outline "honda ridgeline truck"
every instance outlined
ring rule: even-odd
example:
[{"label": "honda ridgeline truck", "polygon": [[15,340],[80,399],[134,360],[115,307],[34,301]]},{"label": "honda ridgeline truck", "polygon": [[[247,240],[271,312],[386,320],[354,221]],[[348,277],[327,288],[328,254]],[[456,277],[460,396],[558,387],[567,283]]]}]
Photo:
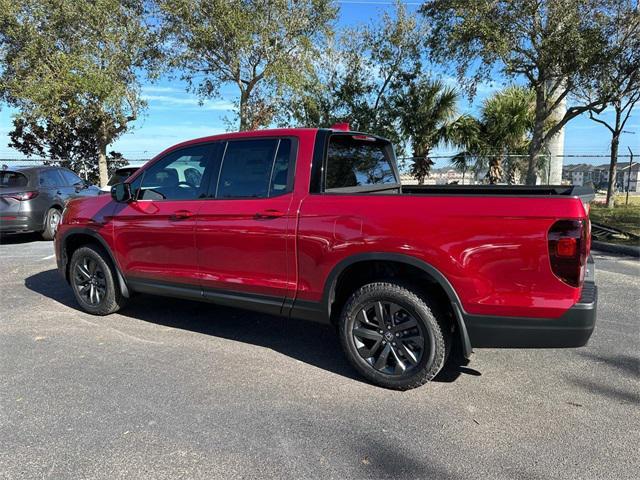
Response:
[{"label": "honda ridgeline truck", "polygon": [[595,326],[597,293],[590,256],[589,203],[594,193],[581,187],[443,186],[401,186],[392,145],[383,138],[338,128],[332,129],[280,129],[226,134],[193,140],[169,148],[103,196],[72,201],[66,206],[55,240],[58,269],[71,286],[80,307],[91,314],[106,315],[120,310],[134,292],[178,297],[240,307],[268,314],[335,324],[347,359],[364,377],[379,385],[400,390],[416,387],[435,377],[454,346],[468,358],[476,347],[533,348],[579,347],[586,344]]}]

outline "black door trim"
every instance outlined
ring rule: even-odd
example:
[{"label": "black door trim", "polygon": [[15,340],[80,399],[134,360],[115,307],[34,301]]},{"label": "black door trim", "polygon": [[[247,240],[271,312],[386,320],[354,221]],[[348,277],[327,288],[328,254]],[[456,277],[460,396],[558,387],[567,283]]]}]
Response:
[{"label": "black door trim", "polygon": [[205,289],[200,286],[128,277],[127,282],[131,290],[142,293],[209,302],[221,305],[245,309],[278,316],[283,315],[283,307],[284,299],[278,297],[242,292]]}]

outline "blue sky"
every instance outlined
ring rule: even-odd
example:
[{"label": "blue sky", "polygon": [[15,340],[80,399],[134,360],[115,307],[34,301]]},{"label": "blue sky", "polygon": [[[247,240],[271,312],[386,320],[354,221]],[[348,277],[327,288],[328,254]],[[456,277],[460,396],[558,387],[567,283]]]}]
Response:
[{"label": "blue sky", "polygon": [[[117,140],[110,148],[122,153],[128,158],[150,158],[167,147],[184,140],[224,132],[227,128],[224,121],[225,116],[231,119],[235,90],[232,86],[221,88],[222,98],[208,101],[200,105],[195,95],[187,92],[185,83],[175,80],[163,79],[157,83],[143,85],[143,94],[148,102],[148,109],[144,117],[137,122],[132,130]],[[567,125],[565,133],[565,154],[608,155],[610,136],[607,129],[584,116],[575,119]],[[381,12],[393,8],[391,1],[353,1],[340,1],[340,15],[337,26],[352,26],[379,18]],[[626,154],[629,145],[640,158],[640,113],[637,107],[624,129],[636,134],[624,133],[621,138],[620,153]],[[7,147],[11,125],[11,117],[15,112],[3,105],[0,111],[0,158],[21,158],[20,153]],[[505,79],[496,78],[494,82],[481,85],[472,105],[465,99],[460,102],[459,108],[461,112],[476,112],[483,99],[504,85]],[[577,163],[585,161],[598,164],[607,163],[608,159],[592,157],[588,159],[565,159],[565,163]],[[405,2],[409,9],[416,10],[419,2]],[[613,118],[613,111],[605,111],[601,118],[608,119]],[[437,160],[436,166],[446,166],[447,160]],[[434,154],[447,154],[443,149]],[[455,82],[452,77],[446,76],[449,82]]]}]

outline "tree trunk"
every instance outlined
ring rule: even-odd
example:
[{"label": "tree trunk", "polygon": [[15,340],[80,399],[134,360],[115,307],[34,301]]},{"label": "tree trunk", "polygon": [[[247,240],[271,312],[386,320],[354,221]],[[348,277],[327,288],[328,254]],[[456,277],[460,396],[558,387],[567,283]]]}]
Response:
[{"label": "tree trunk", "polygon": [[413,159],[412,172],[413,176],[417,179],[419,185],[423,185],[425,178],[429,177],[431,166],[435,163],[430,159],[428,158],[429,152],[429,148],[424,152],[418,150],[414,150],[413,155]]},{"label": "tree trunk", "polygon": [[503,174],[502,165],[501,167],[502,160],[500,156],[494,156],[490,158],[489,167],[487,175],[490,184],[496,184],[500,182],[502,178]]},{"label": "tree trunk", "polygon": [[106,152],[107,145],[104,141],[100,143],[98,153],[98,159],[99,181],[101,187],[106,187],[109,179],[107,159]]},{"label": "tree trunk", "polygon": [[251,125],[250,118],[249,105],[250,91],[247,89],[241,89],[241,92],[239,106],[239,114],[240,120],[239,131],[245,131],[249,130]]},{"label": "tree trunk", "polygon": [[619,138],[620,132],[616,131],[612,137],[610,148],[610,159],[609,178],[607,192],[606,204],[608,208],[613,208],[615,205],[615,190],[617,170],[617,162],[619,143]]},{"label": "tree trunk", "polygon": [[538,157],[543,148],[544,132],[544,125],[546,117],[546,110],[544,88],[536,88],[536,96],[535,119],[533,132],[528,154],[529,155],[526,182],[527,185],[535,185],[537,182],[537,167]]}]

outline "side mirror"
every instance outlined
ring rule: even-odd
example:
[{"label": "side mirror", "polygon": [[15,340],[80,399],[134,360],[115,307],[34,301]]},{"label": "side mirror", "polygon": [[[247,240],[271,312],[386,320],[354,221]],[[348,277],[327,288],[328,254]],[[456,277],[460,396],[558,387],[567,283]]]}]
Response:
[{"label": "side mirror", "polygon": [[119,183],[111,187],[111,195],[114,201],[121,203],[128,203],[133,200],[129,183]]}]

